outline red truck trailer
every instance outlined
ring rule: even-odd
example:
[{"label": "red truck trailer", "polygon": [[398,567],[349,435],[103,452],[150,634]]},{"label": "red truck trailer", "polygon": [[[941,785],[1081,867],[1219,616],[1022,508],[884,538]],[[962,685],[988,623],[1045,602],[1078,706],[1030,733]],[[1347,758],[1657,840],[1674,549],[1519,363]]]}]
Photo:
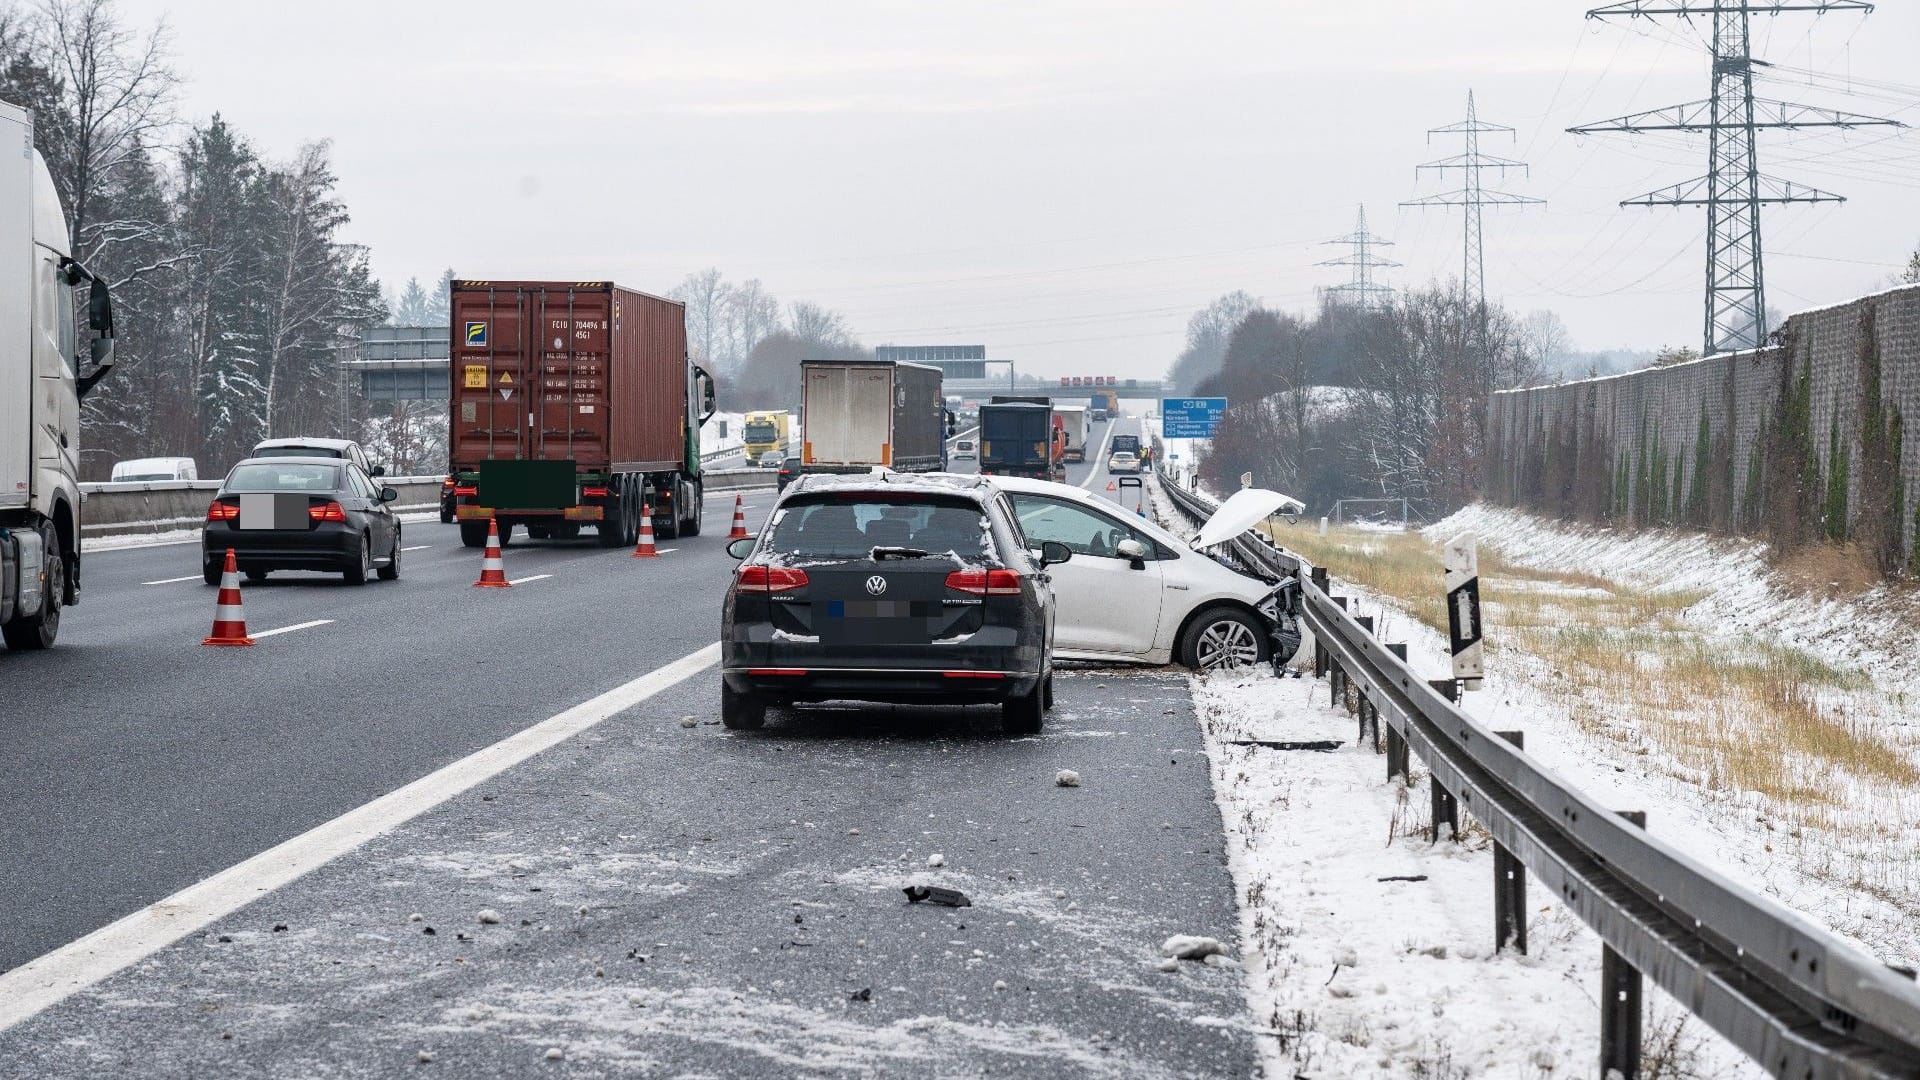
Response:
[{"label": "red truck trailer", "polygon": [[710,374],[689,362],[684,304],[602,282],[455,281],[451,285],[450,459],[463,544],[482,547],[492,519],[505,543],[519,524],[535,539],[571,539],[590,526],[604,547],[634,544],[644,506],[651,504],[655,532],[663,538],[698,535],[701,509],[700,425],[714,410],[714,386]]}]

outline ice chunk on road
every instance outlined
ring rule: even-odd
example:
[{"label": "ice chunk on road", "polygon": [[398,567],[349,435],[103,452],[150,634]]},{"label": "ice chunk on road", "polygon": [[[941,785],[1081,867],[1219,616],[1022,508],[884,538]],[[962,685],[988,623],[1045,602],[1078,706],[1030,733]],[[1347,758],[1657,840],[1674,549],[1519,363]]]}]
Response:
[{"label": "ice chunk on road", "polygon": [[1075,771],[1070,769],[1062,769],[1057,772],[1055,780],[1056,785],[1061,787],[1074,788],[1080,786],[1081,779],[1079,774]]},{"label": "ice chunk on road", "polygon": [[1164,956],[1180,960],[1202,960],[1211,955],[1230,956],[1230,952],[1220,940],[1210,937],[1186,935],[1174,935],[1165,940],[1161,950]]}]

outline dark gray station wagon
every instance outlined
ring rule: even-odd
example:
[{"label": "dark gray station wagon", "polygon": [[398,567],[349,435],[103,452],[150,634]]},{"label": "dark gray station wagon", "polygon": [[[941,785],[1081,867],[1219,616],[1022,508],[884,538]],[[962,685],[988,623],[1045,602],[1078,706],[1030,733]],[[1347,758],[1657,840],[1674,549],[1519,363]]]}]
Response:
[{"label": "dark gray station wagon", "polygon": [[743,561],[723,606],[722,720],[730,728],[759,728],[769,705],[842,699],[888,703],[1001,704],[1003,728],[1010,733],[1037,733],[1051,698],[1054,604],[1046,567],[1072,557],[1065,545],[1049,543],[1034,561],[1006,496],[976,477],[885,474],[870,476],[803,475],[786,490],[758,537],[733,541],[728,550]]}]

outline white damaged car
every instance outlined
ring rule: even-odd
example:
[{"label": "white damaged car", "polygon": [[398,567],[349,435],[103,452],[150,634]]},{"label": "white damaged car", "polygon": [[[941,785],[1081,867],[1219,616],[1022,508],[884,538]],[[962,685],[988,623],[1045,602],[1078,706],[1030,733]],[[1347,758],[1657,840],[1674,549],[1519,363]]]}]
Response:
[{"label": "white damaged car", "polygon": [[1232,540],[1276,513],[1298,507],[1298,501],[1279,493],[1256,489],[1235,493],[1189,542],[1110,501],[1073,485],[1002,476],[991,480],[1009,498],[1030,549],[1055,540],[1074,551],[1071,561],[1049,567],[1057,609],[1055,655],[1063,659],[1158,664],[1177,662],[1202,671],[1271,661],[1276,638],[1297,648],[1299,638],[1292,611],[1293,582],[1267,582],[1234,569],[1205,554],[1203,549]]}]

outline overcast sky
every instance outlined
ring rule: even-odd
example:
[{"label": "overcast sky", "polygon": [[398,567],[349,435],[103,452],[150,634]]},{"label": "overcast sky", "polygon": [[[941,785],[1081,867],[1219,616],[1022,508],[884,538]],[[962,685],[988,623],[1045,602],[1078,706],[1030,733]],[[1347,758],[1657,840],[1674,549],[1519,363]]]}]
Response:
[{"label": "overcast sky", "polygon": [[[1188,314],[1218,294],[1242,288],[1279,308],[1304,309],[1348,271],[1314,265],[1342,253],[1319,242],[1350,231],[1359,202],[1405,267],[1382,277],[1396,286],[1458,275],[1461,235],[1458,212],[1399,208],[1400,201],[1457,187],[1458,177],[1416,176],[1415,164],[1460,150],[1425,130],[1461,119],[1472,87],[1483,117],[1518,129],[1483,148],[1533,165],[1500,181],[1510,190],[1549,199],[1547,207],[1488,212],[1488,292],[1517,310],[1555,309],[1582,348],[1700,344],[1705,212],[1617,208],[1618,200],[1705,173],[1704,139],[1564,135],[1564,127],[1706,96],[1704,32],[1673,22],[1587,22],[1584,5],[1530,0],[1343,0],[1165,4],[1012,2],[674,3],[337,0],[323,6],[203,0],[123,0],[135,21],[169,20],[190,121],[220,111],[270,157],[286,158],[304,141],[330,137],[353,229],[388,287],[450,267],[470,277],[605,278],[660,293],[703,266],[843,310],[865,343],[976,343],[1041,374],[1157,375],[1179,351]],[[1825,136],[1774,134],[1763,144],[1762,170],[1849,196],[1847,205],[1774,208],[1765,217],[1769,304],[1789,312],[1882,288],[1920,241],[1920,134],[1868,129]],[[1760,94],[1920,121],[1920,10],[1888,3],[1876,13],[1756,18],[1753,48],[1776,66]]]}]

